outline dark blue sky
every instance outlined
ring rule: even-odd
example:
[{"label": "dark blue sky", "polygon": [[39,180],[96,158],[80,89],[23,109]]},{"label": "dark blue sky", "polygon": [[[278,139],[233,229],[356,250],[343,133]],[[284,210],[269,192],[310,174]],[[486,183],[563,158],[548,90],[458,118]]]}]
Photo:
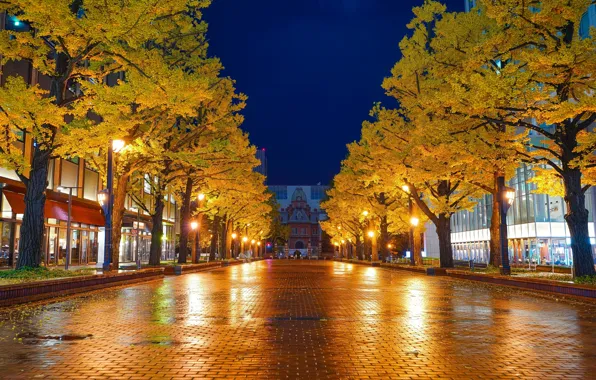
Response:
[{"label": "dark blue sky", "polygon": [[[381,83],[399,57],[398,43],[408,31],[405,26],[412,16],[411,7],[422,4],[422,0],[215,0],[204,16],[209,24],[210,53],[220,57],[226,69],[224,73],[237,80],[237,89],[249,96],[243,129],[250,133],[251,142],[261,148],[266,148],[269,168],[268,184],[327,184],[339,170],[340,162],[347,155],[346,144],[359,139],[361,125],[375,101],[394,106],[394,101],[384,95]],[[450,10],[463,10],[463,0],[444,0]]]}]

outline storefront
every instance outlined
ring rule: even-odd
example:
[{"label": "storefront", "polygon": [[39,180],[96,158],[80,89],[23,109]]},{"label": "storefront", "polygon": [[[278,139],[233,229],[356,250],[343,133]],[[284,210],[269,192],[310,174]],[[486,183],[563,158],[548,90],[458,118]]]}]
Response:
[{"label": "storefront", "polygon": [[[98,250],[99,227],[104,225],[104,218],[98,205],[86,200],[74,199],[71,207],[70,256],[70,265],[84,265],[97,262]],[[49,190],[44,208],[45,220],[44,239],[42,243],[42,262],[47,266],[64,265],[66,258],[68,211],[68,204],[63,195]],[[0,265],[5,266],[15,265],[18,254],[20,228],[25,207],[24,200],[24,195],[18,187],[5,186],[1,191],[0,206],[2,213],[0,220],[1,251],[0,256]]]}]

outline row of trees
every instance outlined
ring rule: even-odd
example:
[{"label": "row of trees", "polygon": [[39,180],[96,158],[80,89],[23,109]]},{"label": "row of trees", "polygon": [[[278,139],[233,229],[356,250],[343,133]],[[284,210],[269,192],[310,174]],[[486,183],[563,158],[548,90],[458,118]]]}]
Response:
[{"label": "row of trees", "polygon": [[[585,16],[593,0],[527,2],[519,0],[477,1],[477,8],[468,13],[448,12],[440,2],[428,0],[420,7],[413,8],[414,17],[408,26],[413,32],[400,43],[401,58],[383,83],[386,94],[398,101],[395,109],[376,105],[370,113],[374,120],[363,123],[361,140],[351,145],[349,154],[338,177],[345,176],[341,181],[352,183],[362,182],[379,194],[397,201],[408,196],[421,213],[436,226],[440,244],[441,267],[453,266],[449,219],[456,212],[471,208],[483,193],[493,194],[494,203],[491,224],[490,262],[499,266],[499,216],[497,179],[502,176],[510,177],[517,166],[523,163],[530,164],[535,174],[533,181],[540,192],[563,196],[567,211],[565,219],[570,232],[575,272],[577,276],[594,275],[594,264],[588,231],[588,212],[585,206],[585,193],[594,182],[596,137],[592,131],[596,119],[595,96],[596,49],[593,29],[590,37],[584,36]],[[330,194],[334,203],[349,202],[349,194],[334,189]],[[401,212],[407,213],[401,200]],[[375,213],[381,221],[384,213]]]},{"label": "row of trees", "polygon": [[[28,26],[21,31],[7,30],[0,32],[0,55],[3,61],[27,62],[49,88],[28,84],[20,77],[10,77],[0,91],[0,165],[14,169],[26,187],[25,202],[17,267],[40,265],[42,240],[44,229],[44,208],[49,162],[54,157],[80,157],[97,170],[106,181],[107,149],[113,139],[123,139],[127,144],[115,157],[115,169],[113,227],[113,263],[118,264],[121,228],[127,195],[153,219],[150,264],[159,264],[163,235],[163,215],[165,203],[172,195],[181,209],[180,262],[186,261],[191,220],[197,212],[210,219],[213,239],[226,239],[235,223],[257,225],[260,233],[266,236],[272,209],[262,176],[251,171],[258,164],[254,148],[240,128],[246,97],[236,91],[232,79],[221,74],[221,62],[207,54],[206,24],[200,17],[211,0],[111,1],[81,0],[65,1],[1,0],[0,10]],[[34,140],[31,162],[25,162],[22,151],[13,144],[22,133],[30,134]],[[208,196],[201,204],[194,201],[200,191]],[[154,194],[149,203],[144,196],[146,187]]]}]

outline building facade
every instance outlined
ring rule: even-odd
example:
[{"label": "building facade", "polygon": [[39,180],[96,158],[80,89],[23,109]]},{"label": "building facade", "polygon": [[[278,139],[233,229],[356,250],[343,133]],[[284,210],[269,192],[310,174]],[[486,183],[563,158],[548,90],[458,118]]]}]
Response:
[{"label": "building facade", "polygon": [[255,171],[265,176],[265,185],[267,182],[267,176],[268,170],[267,161],[266,148],[262,148],[257,150],[256,155],[257,158],[260,162],[259,166],[255,167]]},{"label": "building facade", "polygon": [[280,216],[282,224],[288,225],[290,232],[286,253],[293,254],[297,251],[304,255],[320,255],[322,247],[322,239],[321,241],[322,230],[319,222],[327,219],[326,213],[320,209],[320,203],[326,196],[327,186],[316,185],[318,186],[270,186],[269,188],[274,194],[277,201],[280,205]]},{"label": "building facade", "polygon": [[[524,164],[517,168],[515,174],[507,185],[515,189],[515,199],[507,215],[508,243],[511,263],[519,265],[530,263],[552,265],[573,265],[570,244],[570,234],[564,218],[566,207],[564,200],[560,197],[534,193],[537,186],[530,181],[534,175],[532,166]],[[487,263],[489,259],[490,222],[492,214],[492,195],[484,195],[472,211],[462,211],[454,214],[451,220],[452,240],[455,259],[467,260],[472,259]],[[589,231],[593,254],[596,260],[596,238],[594,222],[594,215],[596,211],[596,191],[591,187],[586,193],[586,208],[589,212]],[[596,5],[591,5],[581,21],[579,32],[580,38],[589,38],[590,26],[596,26]],[[477,3],[473,0],[465,0],[466,11],[470,11]],[[531,132],[529,138],[540,144],[540,138],[535,132]],[[547,130],[550,126],[542,126]]]},{"label": "building facade", "polygon": [[[99,191],[103,186],[98,172],[83,159],[73,157],[68,159],[56,158],[50,161],[47,181],[45,213],[45,230],[42,251],[42,261],[45,266],[64,265],[66,259],[68,207],[68,191],[72,188],[70,251],[70,265],[101,264],[103,258],[104,228],[105,222],[97,196]],[[16,263],[20,237],[20,228],[25,207],[24,202],[25,187],[14,170],[0,167],[0,266],[11,266]],[[151,220],[148,214],[140,210],[131,197],[127,196],[120,248],[120,262],[136,261],[137,253],[142,259],[148,260]],[[0,86],[4,86],[7,78],[11,76],[21,76],[29,85],[39,85],[42,89],[49,90],[51,82],[49,78],[38,72],[27,62],[19,61],[9,61],[0,66]],[[164,240],[161,254],[164,259],[173,257],[176,230],[177,208],[173,197],[167,197],[166,207],[164,211]],[[10,30],[16,32],[24,32],[29,30],[29,26],[15,17],[0,12],[0,30]],[[31,162],[33,147],[33,136],[23,132],[14,144],[22,153],[25,162]],[[150,186],[146,186],[138,197],[148,206],[152,206],[153,198]],[[116,78],[108,78],[108,82],[116,83]]]}]

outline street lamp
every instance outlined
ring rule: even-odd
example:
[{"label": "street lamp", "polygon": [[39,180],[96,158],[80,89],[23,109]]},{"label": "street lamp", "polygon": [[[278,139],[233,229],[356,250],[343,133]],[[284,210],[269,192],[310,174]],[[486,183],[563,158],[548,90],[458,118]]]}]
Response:
[{"label": "street lamp", "polygon": [[377,261],[378,261],[377,243],[376,234],[374,230],[369,230],[367,234],[371,239],[371,243],[372,255],[371,260],[373,263]]},{"label": "street lamp", "polygon": [[[201,250],[200,241],[200,228],[196,228],[195,245],[195,254],[193,262],[198,263],[200,259]],[[202,218],[201,211],[202,203],[205,199],[205,197],[206,197],[204,193],[199,193],[197,199],[198,199],[197,216],[198,221],[197,223],[197,227],[200,227],[200,225]]]},{"label": "street lamp", "polygon": [[195,253],[193,263],[197,263],[199,259],[200,251],[199,253],[200,248],[199,239],[199,233],[198,231],[200,226],[199,222],[193,220],[190,224],[191,230],[196,231],[195,240]]},{"label": "street lamp", "polygon": [[231,234],[232,240],[233,238],[232,242],[231,253],[232,257],[234,257],[234,253],[236,246],[236,240],[238,236],[237,233],[234,232]]},{"label": "street lamp", "polygon": [[114,201],[113,196],[113,153],[119,153],[124,147],[126,143],[122,140],[117,139],[112,141],[108,144],[107,165],[107,189],[105,189],[105,197],[98,197],[104,208],[105,220],[105,233],[104,258],[102,268],[104,272],[111,270],[112,254],[112,221],[113,205]]},{"label": "street lamp", "polygon": [[242,238],[241,251],[244,255],[245,253],[245,246],[248,241],[248,237],[245,236]]},{"label": "street lamp", "polygon": [[513,203],[515,198],[515,189],[505,186],[505,179],[502,175],[497,178],[498,194],[498,198],[500,209],[500,222],[499,226],[501,253],[501,260],[500,273],[503,275],[510,275],[511,271],[509,259],[507,231],[507,212]]},{"label": "street lamp", "polygon": [[81,188],[77,186],[60,186],[56,188],[59,192],[63,192],[68,190],[68,212],[67,221],[66,244],[65,270],[68,270],[71,253],[71,228],[72,206],[72,190]]},{"label": "street lamp", "polygon": [[413,227],[417,227],[419,224],[419,219],[415,216],[410,219],[410,223]]}]

